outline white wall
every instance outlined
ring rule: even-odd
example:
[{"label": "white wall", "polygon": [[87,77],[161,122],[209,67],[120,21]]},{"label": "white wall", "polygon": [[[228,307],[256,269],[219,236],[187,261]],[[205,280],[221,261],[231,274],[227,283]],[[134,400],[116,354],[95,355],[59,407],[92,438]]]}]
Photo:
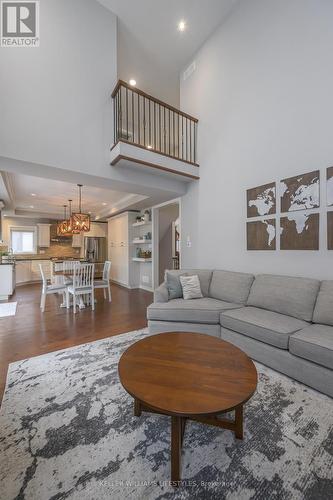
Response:
[{"label": "white wall", "polygon": [[[265,272],[333,278],[332,253],[326,250],[326,215],[324,183],[325,169],[333,163],[332,121],[333,111],[332,89],[333,85],[333,2],[325,0],[245,0],[205,44],[195,57],[197,69],[187,81],[181,81],[181,108],[199,118],[198,147],[201,180],[191,185],[182,202],[182,267],[212,267],[254,272]],[[246,250],[246,189],[309,171],[321,169],[322,188],[320,242],[320,251],[302,251],[250,252]],[[186,239],[189,234],[192,246],[186,247]]]},{"label": "white wall", "polygon": [[116,17],[108,10],[93,0],[41,0],[40,5],[40,47],[27,49],[19,48],[0,48],[0,156],[9,157],[54,166],[93,173],[97,175],[109,171],[109,149],[112,142],[112,108],[110,95],[117,78],[117,48]]},{"label": "white wall", "polygon": [[159,64],[156,59],[151,57],[133,36],[130,30],[118,19],[118,72],[118,77],[127,82],[132,78],[136,79],[138,88],[159,99],[177,107],[179,106],[179,76],[177,70],[170,72],[170,65],[167,69],[162,62]]}]

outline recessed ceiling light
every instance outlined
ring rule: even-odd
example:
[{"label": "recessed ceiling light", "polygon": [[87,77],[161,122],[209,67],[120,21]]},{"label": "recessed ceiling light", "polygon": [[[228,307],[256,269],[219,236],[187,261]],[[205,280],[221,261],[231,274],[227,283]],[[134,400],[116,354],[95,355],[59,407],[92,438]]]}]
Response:
[{"label": "recessed ceiling light", "polygon": [[152,145],[148,145],[147,148],[148,149],[153,149]]},{"label": "recessed ceiling light", "polygon": [[108,204],[105,202],[103,202],[102,205],[105,206]]},{"label": "recessed ceiling light", "polygon": [[35,197],[37,195],[35,193],[31,193],[31,196]]},{"label": "recessed ceiling light", "polygon": [[181,20],[178,24],[178,30],[182,32],[184,32],[186,28],[186,24],[184,20]]},{"label": "recessed ceiling light", "polygon": [[135,79],[131,79],[130,78],[129,83],[131,86],[136,86],[136,82],[137,83]]},{"label": "recessed ceiling light", "polygon": [[35,207],[32,205],[30,205],[30,208],[33,209]]}]

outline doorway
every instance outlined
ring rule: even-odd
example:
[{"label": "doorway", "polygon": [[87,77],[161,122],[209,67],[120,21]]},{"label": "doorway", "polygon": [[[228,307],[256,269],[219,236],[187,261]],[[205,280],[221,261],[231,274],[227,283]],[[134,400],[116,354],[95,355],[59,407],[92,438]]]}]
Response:
[{"label": "doorway", "polygon": [[180,217],[180,205],[178,200],[155,208],[154,210],[155,230],[155,257],[154,281],[155,287],[159,286],[164,280],[164,274],[166,269],[180,269],[180,240],[181,236]]}]

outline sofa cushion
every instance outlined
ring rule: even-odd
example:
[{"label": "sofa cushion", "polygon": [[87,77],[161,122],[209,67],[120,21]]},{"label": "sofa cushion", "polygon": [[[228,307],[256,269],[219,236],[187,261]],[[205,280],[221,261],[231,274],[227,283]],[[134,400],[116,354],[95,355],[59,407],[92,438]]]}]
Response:
[{"label": "sofa cushion", "polygon": [[207,298],[209,289],[212,276],[212,270],[205,270],[187,269],[184,269],[180,270],[168,270],[167,272],[171,275],[179,277],[181,275],[198,275],[200,283],[202,293],[205,298],[206,296]]},{"label": "sofa cushion", "polygon": [[289,351],[293,354],[300,357],[314,362],[328,368],[333,369],[333,327],[324,325],[320,325],[311,325],[304,329],[292,335],[289,342]]},{"label": "sofa cushion", "polygon": [[282,349],[288,349],[289,336],[293,333],[307,326],[308,323],[282,314],[253,307],[246,307],[232,311],[228,311],[221,313],[220,322],[222,326],[229,329]]},{"label": "sofa cushion", "polygon": [[322,281],[314,311],[313,320],[314,323],[319,323],[333,326],[333,280],[328,281]]},{"label": "sofa cushion", "polygon": [[154,303],[149,306],[147,310],[147,316],[148,320],[155,320],[181,322],[216,324],[219,324],[220,316],[221,311],[241,307],[240,305],[225,302],[210,298],[203,298],[201,299],[195,299],[191,300],[177,299],[172,300],[166,303]]},{"label": "sofa cushion", "polygon": [[193,275],[191,276],[180,276],[180,280],[183,292],[183,298],[186,300],[191,300],[201,298],[203,297],[201,290],[200,283],[199,279],[197,275]]},{"label": "sofa cushion", "polygon": [[311,322],[315,303],[320,284],[318,280],[308,278],[304,278],[263,274],[257,276],[251,288],[248,300],[247,305],[261,308],[273,311],[307,321]]},{"label": "sofa cushion", "polygon": [[172,272],[173,271],[166,270],[165,273],[165,281],[166,287],[168,291],[168,296],[169,300],[170,300],[183,297],[183,292],[180,280],[180,276],[185,275],[187,274],[185,273],[177,275]]},{"label": "sofa cushion", "polygon": [[217,299],[236,303],[243,304],[247,301],[251,286],[255,277],[251,274],[235,272],[219,270],[214,270],[209,290],[209,296]]}]

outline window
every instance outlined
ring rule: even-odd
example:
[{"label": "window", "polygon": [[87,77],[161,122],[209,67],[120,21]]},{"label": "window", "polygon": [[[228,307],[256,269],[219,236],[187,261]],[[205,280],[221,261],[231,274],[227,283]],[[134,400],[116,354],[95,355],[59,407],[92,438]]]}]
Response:
[{"label": "window", "polygon": [[14,227],[16,228],[11,228],[10,233],[10,246],[14,254],[19,254],[26,253],[30,254],[32,253],[36,253],[36,229],[27,227],[23,228]]}]

